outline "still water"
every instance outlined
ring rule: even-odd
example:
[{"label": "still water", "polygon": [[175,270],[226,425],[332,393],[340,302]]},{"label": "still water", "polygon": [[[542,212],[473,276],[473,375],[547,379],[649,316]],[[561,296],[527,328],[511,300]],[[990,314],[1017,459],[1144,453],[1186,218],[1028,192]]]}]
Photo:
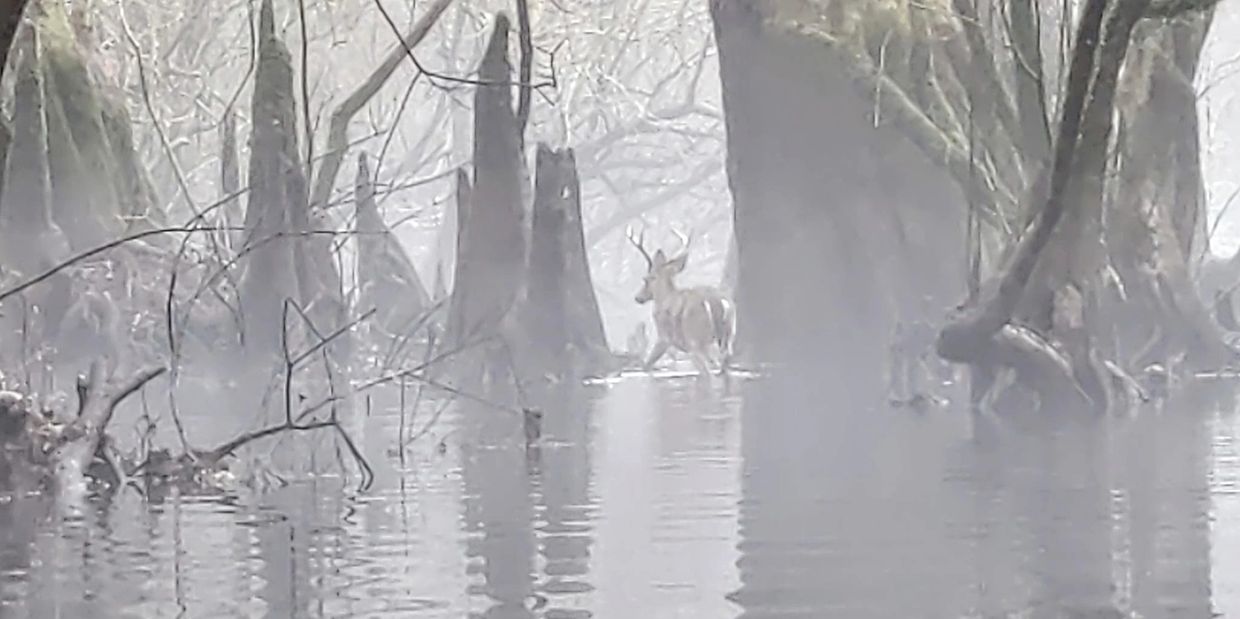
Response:
[{"label": "still water", "polygon": [[373,489],[359,494],[352,479],[325,475],[256,496],[146,501],[128,491],[76,521],[58,520],[27,499],[0,502],[0,617],[511,617],[515,618],[1016,617],[1240,617],[1240,445],[1231,405],[1197,403],[1133,420],[999,428],[983,445],[973,440],[967,415],[953,411],[855,410],[797,380],[761,379],[703,390],[687,380],[640,377],[573,392],[547,412],[541,445],[527,451],[518,425],[494,410],[453,408],[403,456],[393,449],[401,415],[374,410],[364,422],[364,445],[378,476]]}]

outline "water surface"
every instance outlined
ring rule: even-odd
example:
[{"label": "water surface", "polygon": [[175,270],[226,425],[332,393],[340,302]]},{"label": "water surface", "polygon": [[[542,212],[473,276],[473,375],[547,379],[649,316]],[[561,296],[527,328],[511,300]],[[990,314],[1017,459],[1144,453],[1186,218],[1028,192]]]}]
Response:
[{"label": "water surface", "polygon": [[[848,404],[803,380],[765,379],[703,389],[684,379],[638,377],[564,394],[548,411],[541,445],[527,451],[515,415],[457,404],[402,457],[394,448],[400,413],[376,408],[359,426],[378,481],[367,493],[357,493],[354,479],[327,474],[256,496],[144,500],[132,491],[98,504],[83,519],[57,520],[36,500],[0,502],[0,617],[646,617],[1199,617],[1240,615],[1240,454],[1231,406],[1199,402],[1132,420],[1005,425],[985,444],[974,442],[968,415],[949,410],[918,412]],[[405,423],[420,427],[432,413],[425,411]]]}]

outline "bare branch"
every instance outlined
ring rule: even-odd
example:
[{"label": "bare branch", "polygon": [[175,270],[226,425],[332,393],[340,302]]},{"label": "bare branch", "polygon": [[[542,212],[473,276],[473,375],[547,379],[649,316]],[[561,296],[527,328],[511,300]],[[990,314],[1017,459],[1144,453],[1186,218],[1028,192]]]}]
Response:
[{"label": "bare branch", "polygon": [[1147,17],[1167,19],[1173,19],[1188,13],[1209,10],[1213,8],[1218,4],[1220,0],[1161,0],[1151,3],[1146,15]]},{"label": "bare branch", "polygon": [[348,151],[348,128],[354,116],[380,91],[413,48],[422,41],[450,5],[453,0],[436,0],[406,34],[400,37],[400,44],[391,50],[365,81],[336,108],[331,117],[326,152],[315,183],[310,202],[312,207],[322,207],[328,202],[340,168]]}]

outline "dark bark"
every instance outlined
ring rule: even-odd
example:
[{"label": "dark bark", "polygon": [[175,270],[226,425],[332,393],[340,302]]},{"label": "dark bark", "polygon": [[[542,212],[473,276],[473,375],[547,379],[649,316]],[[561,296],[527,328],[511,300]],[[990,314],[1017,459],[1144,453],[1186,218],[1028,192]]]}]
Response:
[{"label": "dark bark", "polygon": [[413,263],[383,219],[377,206],[367,155],[363,153],[358,156],[358,167],[355,185],[357,255],[356,280],[359,291],[357,305],[361,313],[374,309],[378,312],[373,322],[386,334],[403,335],[430,306],[426,291]]},{"label": "dark bark", "polygon": [[518,129],[520,136],[524,136],[530,118],[533,89],[532,84],[532,71],[534,50],[528,4],[528,0],[516,0],[518,22],[520,51],[519,82],[519,92],[517,114]]},{"label": "dark bark", "polygon": [[474,178],[466,208],[461,208],[459,214],[457,261],[449,314],[448,343],[457,346],[500,334],[500,324],[509,313],[518,297],[525,260],[523,208],[521,203],[520,166],[520,139],[512,105],[511,68],[507,53],[509,21],[502,13],[498,18],[479,71],[480,84],[475,91]]},{"label": "dark bark", "polygon": [[[221,207],[225,224],[230,227],[239,227],[245,222],[239,193],[241,189],[239,153],[237,147],[237,122],[235,110],[231,109],[226,110],[220,128],[221,146],[220,175],[221,185],[221,199],[225,201]],[[240,231],[229,231],[228,235],[234,248],[240,248],[244,240],[244,233]]]},{"label": "dark bark", "polygon": [[52,187],[52,211],[57,224],[63,229],[73,248],[79,250],[97,246],[121,235],[125,229],[123,199],[116,181],[121,175],[105,125],[104,98],[95,85],[61,2],[45,2],[37,5],[35,24],[39,30],[42,67],[49,128],[48,146]]},{"label": "dark bark", "polygon": [[0,78],[2,78],[8,65],[8,58],[20,23],[29,0],[0,0]]},{"label": "dark bark", "polygon": [[566,189],[566,171],[561,154],[540,143],[537,150],[535,170],[536,174],[531,230],[529,259],[526,276],[526,292],[521,311],[522,333],[518,336],[525,354],[521,370],[524,375],[539,378],[550,376],[563,377],[569,369],[568,348],[572,326],[568,321],[565,234],[567,214],[563,197]]},{"label": "dark bark", "polygon": [[[14,96],[14,130],[6,162],[5,181],[0,199],[0,264],[27,277],[43,272],[68,256],[70,251],[68,241],[51,216],[51,183],[47,150],[46,104],[38,54],[37,34],[35,28],[24,28],[19,45],[21,50]],[[57,277],[47,290],[63,290],[67,282]]]},{"label": "dark bark", "polygon": [[600,369],[611,358],[592,274],[586,244],[582,212],[581,183],[574,149],[567,149],[562,153],[565,179],[562,197],[564,201],[565,215],[564,241],[565,253],[567,312],[572,329],[570,333],[570,343],[576,359],[575,367],[580,367],[587,371]]},{"label": "dark bark", "polygon": [[1022,299],[1042,251],[1050,241],[1057,225],[1069,208],[1066,198],[1080,134],[1081,124],[1096,60],[1095,51],[1099,43],[1107,0],[1088,0],[1083,11],[1074,49],[1066,94],[1063,103],[1048,192],[1033,228],[1022,240],[1010,265],[1000,278],[995,294],[955,322],[944,328],[938,342],[938,354],[949,360],[965,363],[976,362],[982,351],[988,349],[991,338],[1010,322]]},{"label": "dark bark", "polygon": [[296,267],[294,229],[286,176],[298,173],[300,168],[295,159],[297,151],[294,138],[291,60],[287,50],[276,36],[273,11],[270,0],[265,0],[260,10],[259,51],[251,113],[252,131],[248,178],[248,204],[245,216],[245,240],[243,251],[247,252],[241,295],[245,319],[246,346],[259,355],[270,355],[279,350],[284,301],[301,299]]},{"label": "dark bark", "polygon": [[[715,0],[711,5],[719,52],[728,145],[727,168],[733,199],[737,265],[738,355],[753,361],[807,361],[840,365],[841,376],[882,376],[886,347],[874,344],[892,331],[891,286],[917,291],[909,296],[941,298],[954,296],[953,257],[962,254],[960,197],[938,168],[899,129],[904,121],[924,128],[925,115],[894,118],[884,106],[882,122],[875,128],[873,103],[867,99],[876,84],[848,66],[851,56],[828,44],[771,22],[760,3],[749,0]],[[920,278],[912,277],[895,258],[899,235],[898,219],[922,231],[917,247],[937,256]],[[878,212],[879,207],[898,210],[896,218]]]},{"label": "dark bark", "polygon": [[539,144],[536,162],[536,180],[531,231],[531,246],[526,279],[527,287],[522,309],[523,332],[519,337],[528,351],[532,369],[525,373],[537,376],[566,376],[570,371],[586,374],[604,369],[610,359],[588,263],[581,221],[580,187],[574,155],[571,149],[555,150]]}]

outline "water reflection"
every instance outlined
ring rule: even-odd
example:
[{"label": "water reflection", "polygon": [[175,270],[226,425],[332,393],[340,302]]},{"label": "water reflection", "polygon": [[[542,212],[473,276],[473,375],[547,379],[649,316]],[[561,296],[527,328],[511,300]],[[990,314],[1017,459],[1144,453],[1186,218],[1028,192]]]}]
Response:
[{"label": "water reflection", "polygon": [[[1240,613],[1240,468],[1232,403],[1202,400],[1133,419],[1002,426],[991,443],[974,442],[967,415],[945,410],[922,414],[840,401],[837,390],[805,380],[769,379],[701,389],[690,380],[642,378],[589,389],[562,388],[537,396],[544,411],[543,439],[527,448],[519,415],[458,402],[405,454],[393,449],[401,418],[393,402],[375,402],[374,415],[358,422],[378,478],[373,490],[361,496],[339,475],[321,476],[258,496],[202,499],[172,496],[148,503],[130,491],[97,503],[78,520],[58,519],[41,500],[0,500],[0,617],[485,617],[557,619],[651,617],[1202,617]],[[421,428],[428,413],[403,423]]]},{"label": "water reflection", "polygon": [[746,398],[742,530],[741,588],[732,596],[744,607],[743,617],[1005,617],[1210,617],[1212,608],[1208,514],[1211,441],[1207,419],[1189,410],[1126,421],[1106,420],[1028,424],[1002,432],[992,445],[975,445],[966,426],[953,421],[879,411],[858,411],[823,405],[831,400],[806,394],[794,401],[786,384],[768,383],[757,386]]}]

